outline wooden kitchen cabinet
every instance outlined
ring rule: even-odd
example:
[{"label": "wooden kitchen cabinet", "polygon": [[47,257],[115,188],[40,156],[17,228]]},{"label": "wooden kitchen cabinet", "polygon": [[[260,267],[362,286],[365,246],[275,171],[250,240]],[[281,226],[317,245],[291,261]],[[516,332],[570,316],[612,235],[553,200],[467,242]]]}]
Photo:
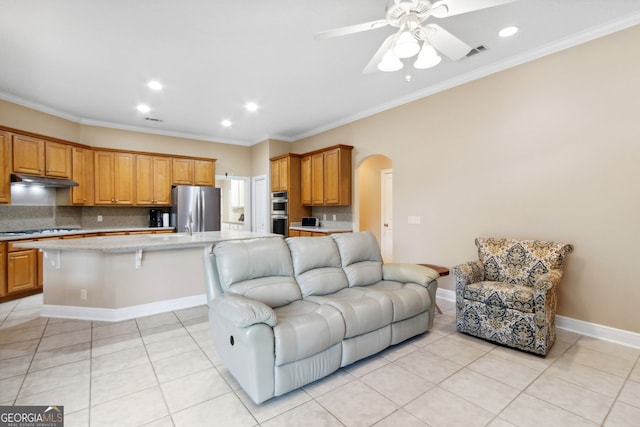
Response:
[{"label": "wooden kitchen cabinet", "polygon": [[7,292],[7,261],[6,242],[0,242],[0,297],[6,296]]},{"label": "wooden kitchen cabinet", "polygon": [[46,140],[23,135],[16,135],[12,135],[13,171],[17,173],[23,173],[33,175],[70,179],[72,172],[72,149],[71,145]]},{"label": "wooden kitchen cabinet", "polygon": [[271,160],[271,192],[285,191],[289,190],[290,162],[290,157],[287,153],[287,155],[277,157]]},{"label": "wooden kitchen cabinet", "polygon": [[72,147],[72,179],[80,185],[71,189],[70,203],[73,205],[88,206],[93,206],[94,174],[94,154],[92,150],[79,147]]},{"label": "wooden kitchen cabinet", "polygon": [[287,191],[288,209],[287,213],[289,223],[301,221],[302,217],[311,216],[311,209],[303,205],[301,197],[301,173],[302,157],[300,154],[289,153],[270,158],[271,168],[271,188],[275,191]]},{"label": "wooden kitchen cabinet", "polygon": [[136,205],[160,205],[169,206],[171,202],[171,159],[166,157],[159,157],[144,155],[136,155]]},{"label": "wooden kitchen cabinet", "polygon": [[203,186],[215,186],[215,162],[207,160],[194,160],[194,185]]},{"label": "wooden kitchen cabinet", "polygon": [[[7,247],[7,294],[31,290],[37,288],[37,271],[38,253],[37,249],[22,249],[13,247],[13,242],[8,242]],[[26,239],[20,242],[27,242]]]},{"label": "wooden kitchen cabinet", "polygon": [[129,153],[122,152],[96,151],[94,156],[95,160],[95,180],[94,205],[133,205],[134,201],[134,188],[133,184],[134,174],[134,155]]},{"label": "wooden kitchen cabinet", "polygon": [[324,160],[323,153],[317,153],[311,156],[311,181],[310,185],[311,189],[311,205],[323,205],[325,200],[324,197]]},{"label": "wooden kitchen cabinet", "polygon": [[351,177],[352,173],[351,154],[353,147],[342,145],[335,146],[305,154],[302,161],[301,185],[303,205],[324,206],[328,205],[339,206],[347,206],[351,204]]},{"label": "wooden kitchen cabinet", "polygon": [[215,161],[198,159],[178,158],[173,158],[171,162],[172,180],[172,185],[187,185],[210,186],[214,186],[215,182]]},{"label": "wooden kitchen cabinet", "polygon": [[11,203],[10,176],[10,163],[11,133],[0,131],[0,203]]}]

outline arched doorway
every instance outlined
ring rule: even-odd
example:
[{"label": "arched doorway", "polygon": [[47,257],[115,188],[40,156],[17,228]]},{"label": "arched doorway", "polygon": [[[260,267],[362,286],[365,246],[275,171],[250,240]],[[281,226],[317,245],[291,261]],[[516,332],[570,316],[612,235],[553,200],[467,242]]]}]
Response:
[{"label": "arched doorway", "polygon": [[[392,202],[391,195],[386,191],[386,208],[383,204],[383,195],[385,191],[385,178],[387,183],[386,189],[390,191],[389,175],[392,169],[392,159],[382,155],[374,155],[364,159],[357,169],[358,179],[358,216],[359,230],[368,230],[374,234],[380,245],[385,261],[392,261],[392,243],[391,232],[392,222],[387,221],[391,211]],[[383,232],[384,224],[387,224],[387,232]]]}]

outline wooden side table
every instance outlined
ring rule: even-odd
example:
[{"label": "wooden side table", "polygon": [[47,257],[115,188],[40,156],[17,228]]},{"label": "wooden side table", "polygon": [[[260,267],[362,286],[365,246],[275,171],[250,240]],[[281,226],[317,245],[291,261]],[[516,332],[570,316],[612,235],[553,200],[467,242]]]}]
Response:
[{"label": "wooden side table", "polygon": [[[439,273],[440,277],[449,275],[450,271],[449,272],[449,268],[442,266],[437,266],[437,265],[422,263],[424,264],[417,264],[420,265],[425,266],[430,268],[434,270]],[[442,314],[442,312],[436,302],[435,304],[436,310],[438,314]]]}]

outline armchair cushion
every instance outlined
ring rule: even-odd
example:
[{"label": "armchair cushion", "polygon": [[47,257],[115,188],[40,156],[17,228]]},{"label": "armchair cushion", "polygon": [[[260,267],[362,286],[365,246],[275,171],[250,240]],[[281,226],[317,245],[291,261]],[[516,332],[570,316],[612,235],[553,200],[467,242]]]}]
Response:
[{"label": "armchair cushion", "polygon": [[498,307],[504,307],[529,313],[533,312],[534,305],[533,298],[533,288],[522,285],[514,285],[502,282],[482,281],[467,285],[464,290],[464,298],[467,300],[475,301]]}]

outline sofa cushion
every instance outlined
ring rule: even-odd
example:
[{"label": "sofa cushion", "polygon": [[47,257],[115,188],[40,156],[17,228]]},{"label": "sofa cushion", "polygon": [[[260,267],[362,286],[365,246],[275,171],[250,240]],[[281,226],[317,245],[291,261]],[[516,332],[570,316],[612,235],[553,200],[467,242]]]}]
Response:
[{"label": "sofa cushion", "polygon": [[281,237],[246,240],[226,241],[214,245],[214,251],[220,284],[225,292],[238,294],[264,303],[273,308],[282,306],[294,301],[301,299],[300,290],[293,276],[293,268],[288,247]]},{"label": "sofa cushion", "polygon": [[484,281],[468,284],[464,290],[464,299],[480,302],[498,308],[507,308],[516,310],[527,313],[532,313],[534,310],[533,288],[525,285],[516,285],[504,282]]},{"label": "sofa cushion", "polygon": [[523,240],[488,238],[477,238],[475,242],[478,250],[478,256],[484,267],[484,280],[502,282],[532,286],[540,276],[547,273],[551,270],[561,268],[565,255],[572,251],[572,245],[534,240]]},{"label": "sofa cushion", "polygon": [[365,231],[354,233],[339,233],[331,235],[338,247],[340,253],[342,266],[347,278],[350,287],[359,286],[367,286],[382,280],[382,258],[376,238],[371,232]]},{"label": "sofa cushion", "polygon": [[296,301],[285,306],[275,309],[278,320],[277,324],[274,328],[276,365],[279,366],[306,358],[323,351],[342,341],[345,333],[344,321],[338,310],[328,305],[321,305],[306,301]]},{"label": "sofa cushion", "polygon": [[341,267],[341,260],[337,245],[329,235],[325,237],[300,237],[290,238],[286,240],[290,250],[296,279],[300,287],[303,297],[314,295],[323,295],[333,293],[348,286],[347,279]]},{"label": "sofa cushion", "polygon": [[398,322],[410,318],[428,310],[431,307],[432,303],[429,293],[425,287],[414,283],[402,283],[394,281],[381,281],[369,287],[385,294],[391,300],[393,308],[393,315],[392,322]]},{"label": "sofa cushion", "polygon": [[344,320],[345,328],[345,338],[349,338],[373,331],[391,323],[393,316],[393,308],[391,300],[382,292],[367,288],[361,287],[356,287],[352,288],[346,288],[332,294],[321,296],[316,295],[306,298],[306,300],[317,303],[330,305],[340,311]]}]

